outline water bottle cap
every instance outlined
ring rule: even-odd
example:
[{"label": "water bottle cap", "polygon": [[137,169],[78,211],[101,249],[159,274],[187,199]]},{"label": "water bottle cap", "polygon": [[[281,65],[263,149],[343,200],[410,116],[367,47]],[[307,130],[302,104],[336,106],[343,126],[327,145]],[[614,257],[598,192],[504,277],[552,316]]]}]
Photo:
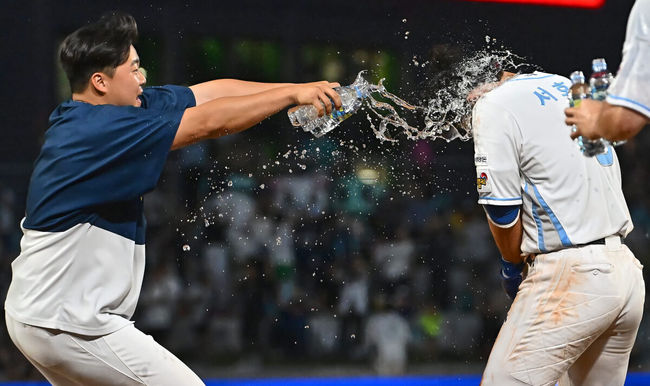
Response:
[{"label": "water bottle cap", "polygon": [[592,60],[592,68],[593,72],[602,72],[607,70],[607,66],[606,62],[604,58],[597,58]]},{"label": "water bottle cap", "polygon": [[570,79],[573,85],[574,84],[585,83],[585,77],[582,71],[575,71],[571,73],[570,78]]}]

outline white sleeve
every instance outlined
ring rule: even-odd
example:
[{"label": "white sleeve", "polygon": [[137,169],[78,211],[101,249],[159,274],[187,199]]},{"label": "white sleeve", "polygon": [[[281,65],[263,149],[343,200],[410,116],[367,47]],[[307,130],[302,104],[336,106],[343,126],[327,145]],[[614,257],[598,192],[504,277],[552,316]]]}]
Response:
[{"label": "white sleeve", "polygon": [[478,204],[503,205],[522,205],[520,169],[519,165],[521,142],[521,133],[515,119],[510,112],[498,105],[490,102],[484,97],[478,101],[473,110],[472,123],[474,146],[474,158],[477,174],[477,188],[479,199]]},{"label": "white sleeve", "polygon": [[623,58],[616,77],[608,91],[607,103],[625,107],[637,111],[650,119],[650,0],[637,0],[630,14],[627,27],[626,38],[623,49]]}]

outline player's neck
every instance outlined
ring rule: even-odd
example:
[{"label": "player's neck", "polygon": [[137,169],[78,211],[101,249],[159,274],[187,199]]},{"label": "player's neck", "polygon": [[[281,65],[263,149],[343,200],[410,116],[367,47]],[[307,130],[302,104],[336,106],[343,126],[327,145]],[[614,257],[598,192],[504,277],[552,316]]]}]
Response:
[{"label": "player's neck", "polygon": [[75,101],[83,102],[94,105],[108,104],[109,103],[106,99],[105,94],[100,94],[95,90],[89,87],[87,89],[81,92],[76,93],[72,93],[71,99]]}]

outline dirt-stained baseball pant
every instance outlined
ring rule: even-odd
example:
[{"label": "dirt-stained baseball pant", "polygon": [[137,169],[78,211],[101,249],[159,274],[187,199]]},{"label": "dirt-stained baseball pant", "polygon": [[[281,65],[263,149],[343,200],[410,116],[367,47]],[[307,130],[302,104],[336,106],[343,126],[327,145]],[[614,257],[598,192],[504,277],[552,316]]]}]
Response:
[{"label": "dirt-stained baseball pant", "polygon": [[204,385],[200,378],[183,363],[166,349],[131,324],[113,333],[104,336],[94,337],[83,336],[24,324],[13,319],[5,314],[9,334],[18,348],[37,369],[55,386],[72,385],[175,385]]},{"label": "dirt-stained baseball pant", "polygon": [[624,384],[630,355],[642,316],[645,291],[641,264],[618,237],[608,237],[605,245],[591,245],[538,255],[529,266],[528,274],[522,284],[496,340],[483,375],[482,385],[554,385],[559,379],[561,385],[615,386]]}]

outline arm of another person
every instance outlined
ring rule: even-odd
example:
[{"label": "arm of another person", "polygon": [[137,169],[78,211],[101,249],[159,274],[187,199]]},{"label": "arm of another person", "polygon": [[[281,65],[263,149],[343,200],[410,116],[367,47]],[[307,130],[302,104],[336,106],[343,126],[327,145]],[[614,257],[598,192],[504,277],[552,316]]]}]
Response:
[{"label": "arm of another person", "polygon": [[185,110],[171,148],[177,149],[205,139],[214,138],[235,133],[249,128],[290,105],[312,105],[318,110],[319,116],[332,111],[332,100],[337,108],[341,108],[340,96],[332,89],[340,84],[323,81],[314,83],[302,84],[272,88],[264,91],[248,95],[220,97]]},{"label": "arm of another person", "polygon": [[612,105],[606,102],[590,100],[583,100],[579,107],[567,108],[565,111],[567,125],[575,125],[577,130],[571,133],[571,138],[576,138],[580,135],[590,139],[604,138],[613,141],[627,140],[635,136],[649,121],[646,116],[638,112],[623,106]]}]

